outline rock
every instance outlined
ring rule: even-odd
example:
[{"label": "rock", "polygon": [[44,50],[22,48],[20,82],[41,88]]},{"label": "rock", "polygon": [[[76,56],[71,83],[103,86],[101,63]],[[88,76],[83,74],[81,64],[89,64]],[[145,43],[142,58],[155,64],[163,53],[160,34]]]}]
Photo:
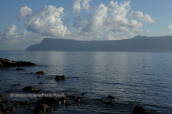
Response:
[{"label": "rock", "polygon": [[71,105],[73,103],[71,103],[67,101],[66,101],[65,105]]},{"label": "rock", "polygon": [[0,103],[0,108],[5,106],[1,104]]},{"label": "rock", "polygon": [[109,94],[108,98],[115,99],[115,97],[110,95]]},{"label": "rock", "polygon": [[5,97],[1,94],[0,93],[0,98],[4,98]]},{"label": "rock", "polygon": [[0,58],[0,67],[10,67],[23,66],[34,66],[35,64],[30,62],[20,61],[11,61],[7,59]]},{"label": "rock", "polygon": [[32,91],[37,89],[31,86],[27,86],[25,87],[21,90],[26,91]]},{"label": "rock", "polygon": [[10,103],[10,101],[8,100],[4,100],[3,103]]},{"label": "rock", "polygon": [[46,84],[42,82],[41,82],[38,84]]},{"label": "rock", "polygon": [[82,93],[82,95],[85,95],[85,93]]},{"label": "rock", "polygon": [[40,104],[36,107],[35,108],[34,110],[36,114],[38,114],[36,113],[40,114],[41,111],[41,113],[44,112],[49,112],[54,110],[49,106],[46,104]]},{"label": "rock", "polygon": [[19,101],[20,105],[27,105],[31,104],[27,101],[20,101],[20,103]]},{"label": "rock", "polygon": [[37,76],[37,78],[40,78],[40,76]]},{"label": "rock", "polygon": [[60,76],[58,75],[54,78],[57,80],[65,80],[67,78],[64,76]]},{"label": "rock", "polygon": [[16,70],[25,70],[22,68],[16,68]]},{"label": "rock", "polygon": [[12,105],[17,106],[18,104],[16,102]]},{"label": "rock", "polygon": [[40,74],[41,75],[46,74],[42,71],[39,71],[34,74]]},{"label": "rock", "polygon": [[133,114],[144,114],[148,113],[148,111],[141,107],[135,106],[134,111],[133,109]]},{"label": "rock", "polygon": [[46,104],[50,105],[61,104],[61,101],[59,99],[50,97],[43,97],[42,99],[46,101]]},{"label": "rock", "polygon": [[16,110],[15,109],[14,107],[13,107],[8,107],[5,109],[11,112]]},{"label": "rock", "polygon": [[44,93],[46,91],[41,90],[37,90],[37,93]]}]

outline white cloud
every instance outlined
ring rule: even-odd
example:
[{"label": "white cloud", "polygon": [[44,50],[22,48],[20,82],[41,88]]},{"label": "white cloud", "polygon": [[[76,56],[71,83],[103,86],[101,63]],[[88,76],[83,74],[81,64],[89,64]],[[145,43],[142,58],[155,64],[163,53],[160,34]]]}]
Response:
[{"label": "white cloud", "polygon": [[172,26],[170,24],[167,28],[167,33],[172,33]]},{"label": "white cloud", "polygon": [[130,17],[133,19],[139,19],[143,22],[148,23],[154,23],[154,21],[151,17],[150,15],[146,14],[144,16],[143,12],[138,11],[134,12],[133,11],[130,13]]},{"label": "white cloud", "polygon": [[74,0],[71,5],[72,9],[72,10],[75,14],[79,14],[81,9],[81,8],[80,4],[81,0]]},{"label": "white cloud", "polygon": [[21,8],[20,9],[16,17],[19,22],[21,22],[28,19],[28,18],[32,13],[32,9],[31,9],[27,6]]},{"label": "white cloud", "polygon": [[90,7],[89,2],[92,0],[83,0],[82,4],[83,6],[87,11],[88,13],[90,9]]},{"label": "white cloud", "polygon": [[107,10],[108,10],[106,6],[104,4],[100,4],[92,13],[88,15],[87,20],[85,23],[84,28],[83,26],[83,31],[86,32],[92,32],[97,30],[98,29],[102,28],[104,20],[106,19],[107,15]]},{"label": "white cloud", "polygon": [[139,29],[134,31],[137,33],[151,33],[151,31],[149,30],[144,31],[144,30]]},{"label": "white cloud", "polygon": [[[70,34],[69,33],[66,26],[63,26],[61,19],[63,12],[64,8],[61,7],[57,8],[51,5],[43,7],[41,10],[40,10],[34,13],[30,12],[32,10],[28,7],[26,5],[23,9],[23,7],[18,11],[21,13],[18,13],[17,18],[19,21],[28,20],[24,22],[26,23],[25,24],[26,30],[31,31],[31,32],[41,34],[47,36],[51,36],[62,37],[66,34]],[[29,13],[29,17],[28,15]]]}]

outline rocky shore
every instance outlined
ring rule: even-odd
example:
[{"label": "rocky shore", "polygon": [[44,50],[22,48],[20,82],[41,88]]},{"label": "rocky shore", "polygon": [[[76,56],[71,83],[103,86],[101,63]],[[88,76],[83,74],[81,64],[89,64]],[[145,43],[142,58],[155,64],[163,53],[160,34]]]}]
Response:
[{"label": "rocky shore", "polygon": [[12,61],[14,60],[11,61],[7,59],[0,58],[0,67],[14,67],[19,66],[17,67],[26,66],[35,66],[35,64],[30,62],[22,61]]},{"label": "rocky shore", "polygon": [[[30,85],[26,86],[21,89],[22,93],[20,94],[18,94],[18,96],[21,95],[41,95],[43,96],[38,96],[34,98],[31,98],[28,100],[29,97],[25,97],[25,99],[19,100],[14,100],[16,99],[10,100],[9,100],[2,94],[0,94],[0,114],[9,114],[15,112],[13,113],[18,113],[16,109],[17,108],[22,109],[25,106],[32,106],[32,108],[30,108],[30,114],[46,114],[55,110],[57,110],[55,107],[62,105],[67,107],[70,105],[72,105],[78,108],[81,106],[87,105],[89,104],[90,106],[90,101],[85,97],[86,95],[86,93],[81,93],[78,96],[74,95],[65,94],[61,96],[58,96],[48,92],[41,89],[38,89]],[[36,64],[29,62],[21,61],[19,62],[11,61],[7,59],[4,59],[0,58],[0,67],[4,67],[27,66],[33,66]],[[98,101],[98,104],[102,103],[104,105],[111,106],[115,106],[119,105],[116,101],[117,99],[119,99],[112,95],[107,95],[102,101],[102,99]],[[149,114],[149,111],[140,106],[136,106],[131,106],[129,107],[133,107],[132,111],[128,113],[133,114]],[[53,77],[53,80],[58,81],[56,82],[68,80],[68,77],[67,77],[63,75],[57,75]],[[33,74],[36,75],[42,75],[47,74],[42,71],[38,71],[34,73],[29,74],[31,75]],[[16,70],[25,70],[21,68],[20,68],[16,68]],[[20,86],[22,85],[22,82],[18,84],[15,85]],[[36,76],[35,78],[40,78],[40,76]],[[13,94],[14,99],[16,95],[17,94]],[[42,82],[38,83],[41,84],[45,84]],[[10,92],[11,95],[14,92]],[[126,106],[125,104],[124,109]],[[47,79],[49,78],[44,78]],[[30,93],[32,94],[27,94]]]}]

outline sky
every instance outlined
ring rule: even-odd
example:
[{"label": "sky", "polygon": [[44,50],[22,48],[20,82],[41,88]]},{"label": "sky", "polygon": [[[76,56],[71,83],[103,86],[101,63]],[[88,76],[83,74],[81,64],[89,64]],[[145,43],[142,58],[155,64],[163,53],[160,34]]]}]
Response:
[{"label": "sky", "polygon": [[107,0],[35,0],[0,0],[0,50],[25,50],[28,46],[34,45],[41,42],[45,38],[52,38],[71,39],[87,41],[92,40],[116,40],[129,39],[139,35],[151,37],[152,36],[172,36],[172,0]]}]

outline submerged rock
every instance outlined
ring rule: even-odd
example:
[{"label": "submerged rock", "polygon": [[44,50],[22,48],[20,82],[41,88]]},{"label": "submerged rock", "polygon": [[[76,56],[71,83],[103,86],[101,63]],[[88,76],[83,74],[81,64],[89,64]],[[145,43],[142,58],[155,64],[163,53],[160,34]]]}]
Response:
[{"label": "submerged rock", "polygon": [[26,91],[32,91],[37,89],[31,86],[27,86],[25,87],[21,90]]},{"label": "submerged rock", "polygon": [[38,71],[34,74],[38,74],[41,75],[46,74],[42,71]]},{"label": "submerged rock", "polygon": [[40,104],[36,107],[35,107],[34,111],[36,114],[40,114],[42,112],[49,112],[54,110],[49,106],[46,104]]},{"label": "submerged rock", "polygon": [[16,68],[16,70],[25,70],[22,68]]},{"label": "submerged rock", "polygon": [[55,80],[65,80],[67,78],[64,76],[60,76],[58,74],[55,78]]},{"label": "submerged rock", "polygon": [[115,99],[116,99],[114,96],[110,95],[109,94],[108,98]]},{"label": "submerged rock", "polygon": [[145,114],[149,112],[145,109],[141,107],[135,106],[134,111],[133,109],[133,114]]}]

